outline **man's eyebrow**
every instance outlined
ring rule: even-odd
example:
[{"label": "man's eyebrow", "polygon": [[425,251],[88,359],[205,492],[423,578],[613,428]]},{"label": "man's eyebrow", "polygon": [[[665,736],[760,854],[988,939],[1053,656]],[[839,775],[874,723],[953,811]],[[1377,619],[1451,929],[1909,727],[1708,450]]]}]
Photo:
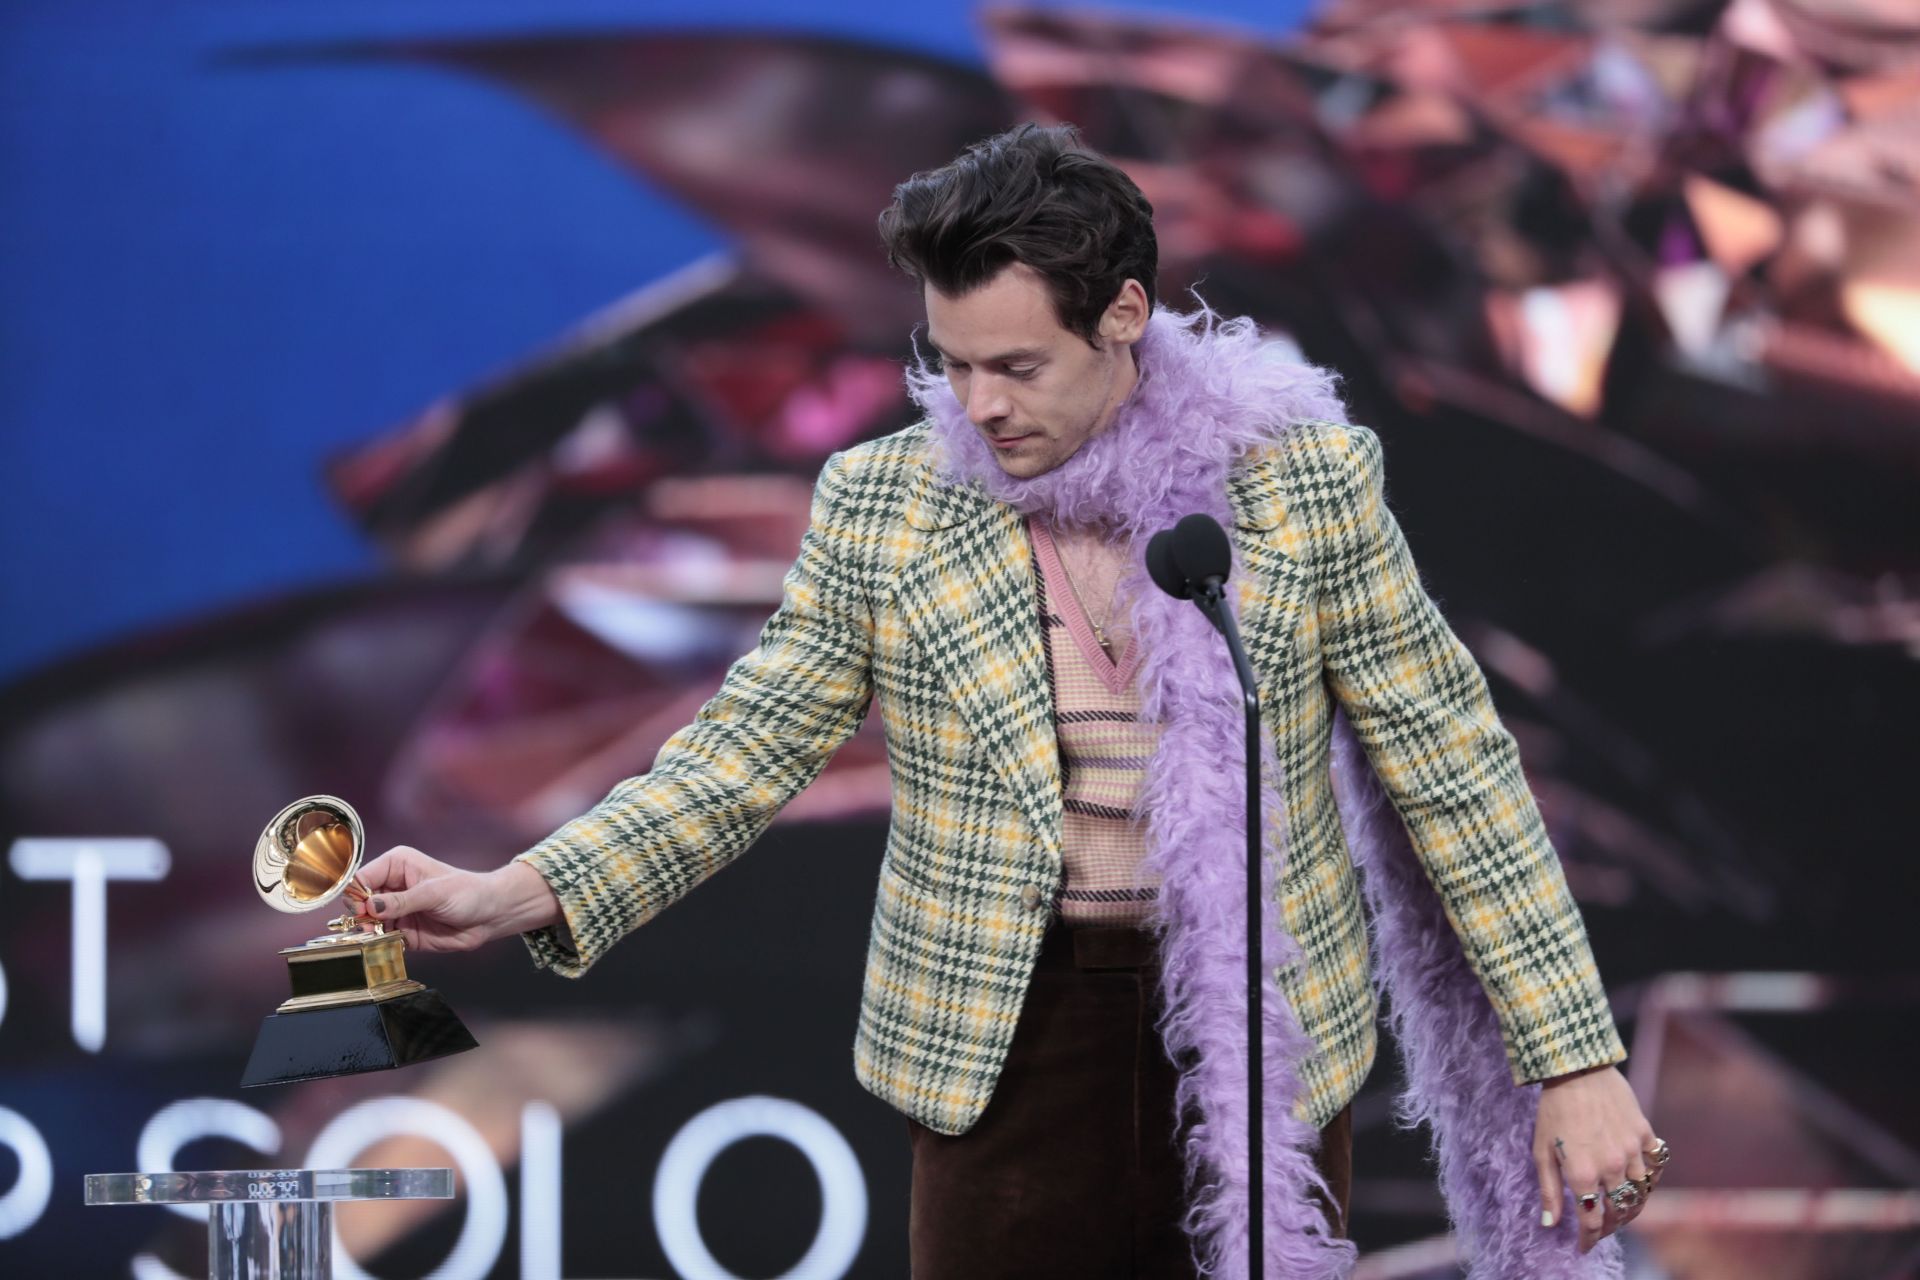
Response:
[{"label": "man's eyebrow", "polygon": [[[1046,354],[1043,349],[1022,347],[1009,350],[988,358],[985,363],[1009,363],[1042,357]],[[929,334],[927,340],[943,361],[950,363],[966,363],[962,361],[956,361]]]}]

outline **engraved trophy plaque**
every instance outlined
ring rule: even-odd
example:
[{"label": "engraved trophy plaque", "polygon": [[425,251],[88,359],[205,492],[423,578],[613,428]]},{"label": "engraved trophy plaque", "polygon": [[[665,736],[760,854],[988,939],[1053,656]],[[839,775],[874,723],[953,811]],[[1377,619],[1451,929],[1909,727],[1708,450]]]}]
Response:
[{"label": "engraved trophy plaque", "polygon": [[368,893],[356,876],[366,844],[361,820],[349,804],[332,796],[311,796],[287,806],[267,825],[253,853],[253,882],[263,901],[283,912],[305,914],[341,897],[354,909],[328,922],[328,934],[283,950],[292,994],[264,1021],[241,1081],[244,1088],[399,1067],[475,1048],[477,1043],[438,993],[407,977],[404,961],[405,939],[361,911]]}]

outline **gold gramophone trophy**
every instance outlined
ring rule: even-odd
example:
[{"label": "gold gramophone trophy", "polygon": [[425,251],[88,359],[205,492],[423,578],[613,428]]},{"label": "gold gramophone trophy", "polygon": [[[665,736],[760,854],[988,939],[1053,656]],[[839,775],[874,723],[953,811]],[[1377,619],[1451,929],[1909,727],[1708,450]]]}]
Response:
[{"label": "gold gramophone trophy", "polygon": [[360,912],[368,893],[356,876],[365,847],[362,820],[347,802],[325,795],[298,800],[277,814],[260,837],[253,856],[253,882],[263,900],[282,912],[306,913],[342,896],[355,910],[328,922],[328,934],[284,950],[292,994],[264,1021],[241,1082],[244,1088],[398,1067],[478,1047],[474,1039],[438,993],[407,977],[404,962],[405,938]]}]

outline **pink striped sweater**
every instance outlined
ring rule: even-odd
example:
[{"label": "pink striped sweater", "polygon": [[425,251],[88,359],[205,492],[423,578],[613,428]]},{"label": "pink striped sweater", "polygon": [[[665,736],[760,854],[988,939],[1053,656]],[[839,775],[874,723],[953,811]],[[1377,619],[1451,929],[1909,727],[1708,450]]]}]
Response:
[{"label": "pink striped sweater", "polygon": [[1040,572],[1039,590],[1063,782],[1063,889],[1056,905],[1067,925],[1141,925],[1150,916],[1158,879],[1140,877],[1145,850],[1144,831],[1135,820],[1136,801],[1158,738],[1158,727],[1139,720],[1140,700],[1134,677],[1138,662],[1137,640],[1130,637],[1116,660],[1103,649],[1072,587],[1046,523],[1036,517],[1027,522]]}]

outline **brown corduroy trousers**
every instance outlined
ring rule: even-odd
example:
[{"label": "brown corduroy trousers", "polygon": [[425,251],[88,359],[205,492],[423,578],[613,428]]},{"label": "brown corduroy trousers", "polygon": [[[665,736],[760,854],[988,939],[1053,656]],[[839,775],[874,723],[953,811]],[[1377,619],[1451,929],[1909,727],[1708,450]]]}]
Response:
[{"label": "brown corduroy trousers", "polygon": [[[958,1137],[940,1134],[908,1119],[913,1168],[909,1232],[913,1280],[1178,1280],[1195,1275],[1190,1241],[1178,1224],[1185,1207],[1181,1154],[1176,1143],[1174,1096],[1177,1074],[1155,1027],[1159,974],[1156,941],[1142,929],[1101,927],[1068,928],[1056,920],[1045,939],[1005,1065],[987,1109],[972,1129]],[[1350,1107],[1323,1129],[1318,1165],[1338,1204],[1333,1224],[1344,1233],[1351,1183]]]}]

